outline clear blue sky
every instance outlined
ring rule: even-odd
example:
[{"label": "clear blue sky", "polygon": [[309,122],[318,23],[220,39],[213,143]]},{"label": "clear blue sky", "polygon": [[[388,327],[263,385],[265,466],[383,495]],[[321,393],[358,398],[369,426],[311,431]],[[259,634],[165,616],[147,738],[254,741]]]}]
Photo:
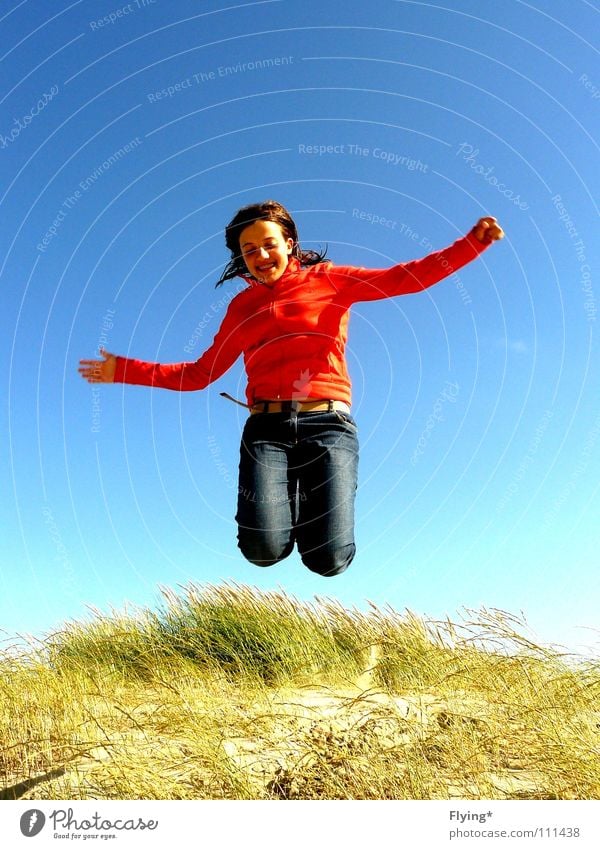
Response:
[{"label": "clear blue sky", "polygon": [[[4,4],[0,27],[3,61],[0,125],[2,348],[2,544],[0,578],[0,626],[5,632],[42,634],[94,608],[155,604],[159,585],[232,581],[285,590],[305,600],[320,594],[362,608],[367,600],[436,617],[484,607],[524,613],[536,636],[577,649],[598,644],[599,581],[600,373],[598,354],[598,237],[600,74],[597,46],[598,4],[587,0],[452,4],[382,0],[346,4],[284,0],[242,3],[148,1],[25,3]],[[458,274],[422,294],[355,307],[351,321],[349,356],[362,447],[357,512],[358,555],[348,572],[329,581],[307,571],[296,554],[277,567],[259,571],[237,553],[234,518],[239,437],[245,412],[219,396],[222,390],[241,398],[245,382],[241,362],[204,393],[178,393],[123,385],[91,387],[76,373],[79,359],[96,355],[99,342],[115,353],[163,363],[195,359],[209,345],[237,284],[213,287],[226,262],[223,227],[238,207],[272,196],[293,211],[304,247],[326,246],[333,262],[380,267],[418,257],[453,242],[483,215],[496,215],[507,237]]]}]

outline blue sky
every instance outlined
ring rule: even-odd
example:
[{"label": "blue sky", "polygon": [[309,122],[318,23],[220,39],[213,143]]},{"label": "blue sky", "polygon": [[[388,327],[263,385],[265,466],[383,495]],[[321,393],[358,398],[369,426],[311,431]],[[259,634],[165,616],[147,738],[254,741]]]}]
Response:
[{"label": "blue sky", "polygon": [[[274,0],[226,5],[208,2],[54,3],[51,8],[26,0],[6,8],[0,21],[3,64],[0,136],[3,405],[2,409],[3,541],[0,574],[0,626],[6,634],[43,633],[95,609],[156,604],[160,586],[235,581],[311,599],[317,594],[363,608],[366,600],[435,617],[457,618],[462,609],[497,608],[525,616],[535,635],[575,650],[598,646],[600,417],[597,315],[599,299],[597,222],[600,73],[597,44],[589,43],[599,19],[597,2],[506,2],[500,7],[467,1],[451,5],[389,0],[343,4]],[[346,574],[327,581],[305,570],[296,554],[277,567],[260,571],[243,560],[236,547],[234,515],[239,438],[245,412],[219,396],[223,390],[242,398],[245,380],[241,363],[203,393],[178,393],[122,385],[91,387],[77,374],[78,359],[94,356],[100,343],[114,353],[160,362],[194,360],[209,345],[238,282],[213,287],[227,259],[222,229],[238,207],[272,196],[293,211],[304,247],[326,246],[334,263],[380,267],[415,258],[453,242],[484,215],[496,215],[507,236],[475,262],[425,293],[354,307],[348,349],[361,447],[356,559]]]}]

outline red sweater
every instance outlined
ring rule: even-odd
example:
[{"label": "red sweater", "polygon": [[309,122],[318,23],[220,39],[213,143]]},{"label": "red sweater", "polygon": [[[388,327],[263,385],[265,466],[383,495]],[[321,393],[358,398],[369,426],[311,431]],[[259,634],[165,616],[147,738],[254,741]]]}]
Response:
[{"label": "red sweater", "polygon": [[420,259],[383,269],[332,265],[329,261],[302,268],[297,259],[291,258],[283,275],[270,287],[247,277],[248,287],[233,298],[212,344],[196,361],[171,364],[152,363],[118,356],[114,382],[145,385],[181,391],[199,390],[221,377],[243,353],[248,381],[246,393],[248,405],[260,400],[338,399],[351,403],[351,386],[345,358],[349,313],[351,304],[422,291],[448,276],[475,258],[487,247],[470,233],[447,248]]}]

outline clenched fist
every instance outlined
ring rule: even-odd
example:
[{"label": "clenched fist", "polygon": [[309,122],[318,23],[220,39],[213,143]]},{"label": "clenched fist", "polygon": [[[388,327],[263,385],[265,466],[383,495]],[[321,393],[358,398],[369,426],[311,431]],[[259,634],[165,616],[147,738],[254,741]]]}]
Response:
[{"label": "clenched fist", "polygon": [[492,217],[485,217],[480,219],[474,227],[472,231],[477,239],[484,244],[489,244],[504,237],[504,232],[497,222],[496,218]]}]

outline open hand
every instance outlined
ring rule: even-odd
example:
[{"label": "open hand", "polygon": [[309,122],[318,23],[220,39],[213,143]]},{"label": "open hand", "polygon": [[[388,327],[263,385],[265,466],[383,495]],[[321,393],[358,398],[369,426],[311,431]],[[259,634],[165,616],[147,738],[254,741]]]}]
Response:
[{"label": "open hand", "polygon": [[107,352],[102,346],[98,349],[104,358],[101,360],[80,360],[80,364],[78,370],[82,377],[90,383],[110,383],[114,382],[114,376],[116,368],[116,356]]},{"label": "open hand", "polygon": [[504,232],[497,222],[496,218],[492,217],[484,217],[479,220],[472,231],[477,239],[484,244],[489,244],[504,237]]}]

